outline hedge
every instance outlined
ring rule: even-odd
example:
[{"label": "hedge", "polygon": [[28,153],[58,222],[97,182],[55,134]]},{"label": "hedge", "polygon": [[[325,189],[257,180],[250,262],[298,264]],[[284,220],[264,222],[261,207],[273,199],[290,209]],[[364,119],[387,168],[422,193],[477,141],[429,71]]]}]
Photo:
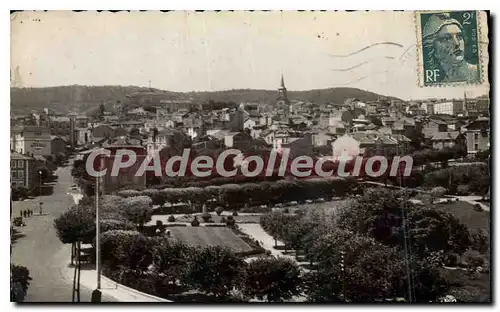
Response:
[{"label": "hedge", "polygon": [[[330,199],[335,196],[344,196],[351,193],[357,183],[356,179],[348,178],[312,178],[300,180],[281,180],[274,182],[248,183],[238,184],[233,183],[217,186],[178,188],[166,188],[159,190],[148,189],[140,191],[134,190],[123,190],[118,192],[118,195],[123,197],[144,196],[149,196],[153,201],[153,205],[163,205],[166,203],[189,203],[192,207],[196,206],[196,211],[201,212],[203,203],[215,200],[218,205],[234,210],[245,207],[263,204],[272,205],[279,203],[295,201],[302,203],[308,200],[323,198],[324,199]],[[183,211],[177,212],[175,207],[162,207],[160,210],[156,209],[155,214],[159,214],[164,211],[165,214],[180,213],[187,213],[187,208]]]}]

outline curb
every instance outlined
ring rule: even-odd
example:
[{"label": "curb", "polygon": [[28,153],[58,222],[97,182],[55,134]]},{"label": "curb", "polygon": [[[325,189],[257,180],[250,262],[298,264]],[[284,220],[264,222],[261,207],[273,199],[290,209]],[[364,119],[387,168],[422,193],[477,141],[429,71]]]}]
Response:
[{"label": "curb", "polygon": [[[150,301],[159,302],[174,302],[169,300],[155,296],[145,293],[141,292],[137,290],[123,285],[118,283],[103,275],[101,275],[102,280],[103,280],[111,284],[115,284],[116,290],[120,290],[128,292],[133,294],[137,296],[138,297],[144,297],[150,299],[147,301],[152,302]],[[101,289],[101,291],[105,291],[108,289]],[[119,300],[122,302],[132,302],[130,301],[123,301]],[[113,297],[118,300],[119,299],[114,296]],[[143,300],[144,303],[147,300]],[[110,296],[112,296],[111,293]]]}]

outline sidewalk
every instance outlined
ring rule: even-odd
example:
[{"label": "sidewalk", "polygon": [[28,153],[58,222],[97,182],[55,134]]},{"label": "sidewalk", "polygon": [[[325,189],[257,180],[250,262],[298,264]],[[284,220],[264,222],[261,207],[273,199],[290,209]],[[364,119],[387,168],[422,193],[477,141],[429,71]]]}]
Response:
[{"label": "sidewalk", "polygon": [[[238,226],[242,231],[250,236],[257,241],[262,242],[261,246],[267,250],[270,250],[272,255],[276,257],[283,257],[288,258],[296,262],[296,259],[292,256],[288,255],[284,255],[278,250],[274,249],[275,242],[273,238],[263,230],[259,224],[252,224],[246,223],[248,224],[238,224]],[[278,240],[278,246],[285,244]]]},{"label": "sidewalk", "polygon": [[[106,277],[101,275],[101,287],[102,297],[109,297],[119,302],[171,302],[171,301],[144,293],[117,283]],[[61,274],[66,281],[72,284],[74,275],[74,268],[69,265],[71,250],[71,245],[65,243],[64,247],[60,250],[57,258],[61,260]],[[97,288],[97,273],[95,269],[82,269],[80,275],[80,288],[84,287],[92,290]]]}]

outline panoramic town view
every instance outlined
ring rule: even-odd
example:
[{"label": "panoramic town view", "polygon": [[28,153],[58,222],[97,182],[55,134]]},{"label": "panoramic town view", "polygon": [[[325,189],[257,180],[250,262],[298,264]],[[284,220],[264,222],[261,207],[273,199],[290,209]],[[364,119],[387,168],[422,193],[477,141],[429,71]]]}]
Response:
[{"label": "panoramic town view", "polygon": [[491,133],[487,11],[244,12],[117,12],[28,11],[11,13],[10,172],[11,302],[285,303],[491,303]]}]

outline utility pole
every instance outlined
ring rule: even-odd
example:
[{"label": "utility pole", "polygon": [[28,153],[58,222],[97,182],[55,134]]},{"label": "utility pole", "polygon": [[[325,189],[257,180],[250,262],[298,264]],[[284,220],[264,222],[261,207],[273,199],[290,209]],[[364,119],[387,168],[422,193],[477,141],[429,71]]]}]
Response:
[{"label": "utility pole", "polygon": [[[93,291],[91,301],[94,302],[101,302],[101,260],[100,231],[99,204],[100,182],[100,176],[96,176],[95,191],[95,198],[96,220],[96,262],[97,284],[97,288]],[[100,155],[99,162],[99,169],[102,169],[102,163],[103,159]]]},{"label": "utility pole", "polygon": [[39,214],[42,215],[42,204],[43,204],[41,199],[42,193],[42,171],[40,170],[38,171],[39,177],[39,194],[40,198],[39,207]]},{"label": "utility pole", "polygon": [[[406,198],[403,198],[401,204],[402,219],[403,235],[404,244],[405,262],[407,276],[408,292],[408,299],[409,303],[412,303],[413,295],[412,297],[413,292],[412,279],[410,269],[410,261],[409,256],[411,253],[407,250],[410,248],[408,242],[408,237],[406,223],[405,209],[404,207]],[[402,189],[402,174],[400,173],[401,169],[398,164],[398,168],[397,172],[400,189]],[[396,152],[399,156],[399,145],[396,145]]]}]

